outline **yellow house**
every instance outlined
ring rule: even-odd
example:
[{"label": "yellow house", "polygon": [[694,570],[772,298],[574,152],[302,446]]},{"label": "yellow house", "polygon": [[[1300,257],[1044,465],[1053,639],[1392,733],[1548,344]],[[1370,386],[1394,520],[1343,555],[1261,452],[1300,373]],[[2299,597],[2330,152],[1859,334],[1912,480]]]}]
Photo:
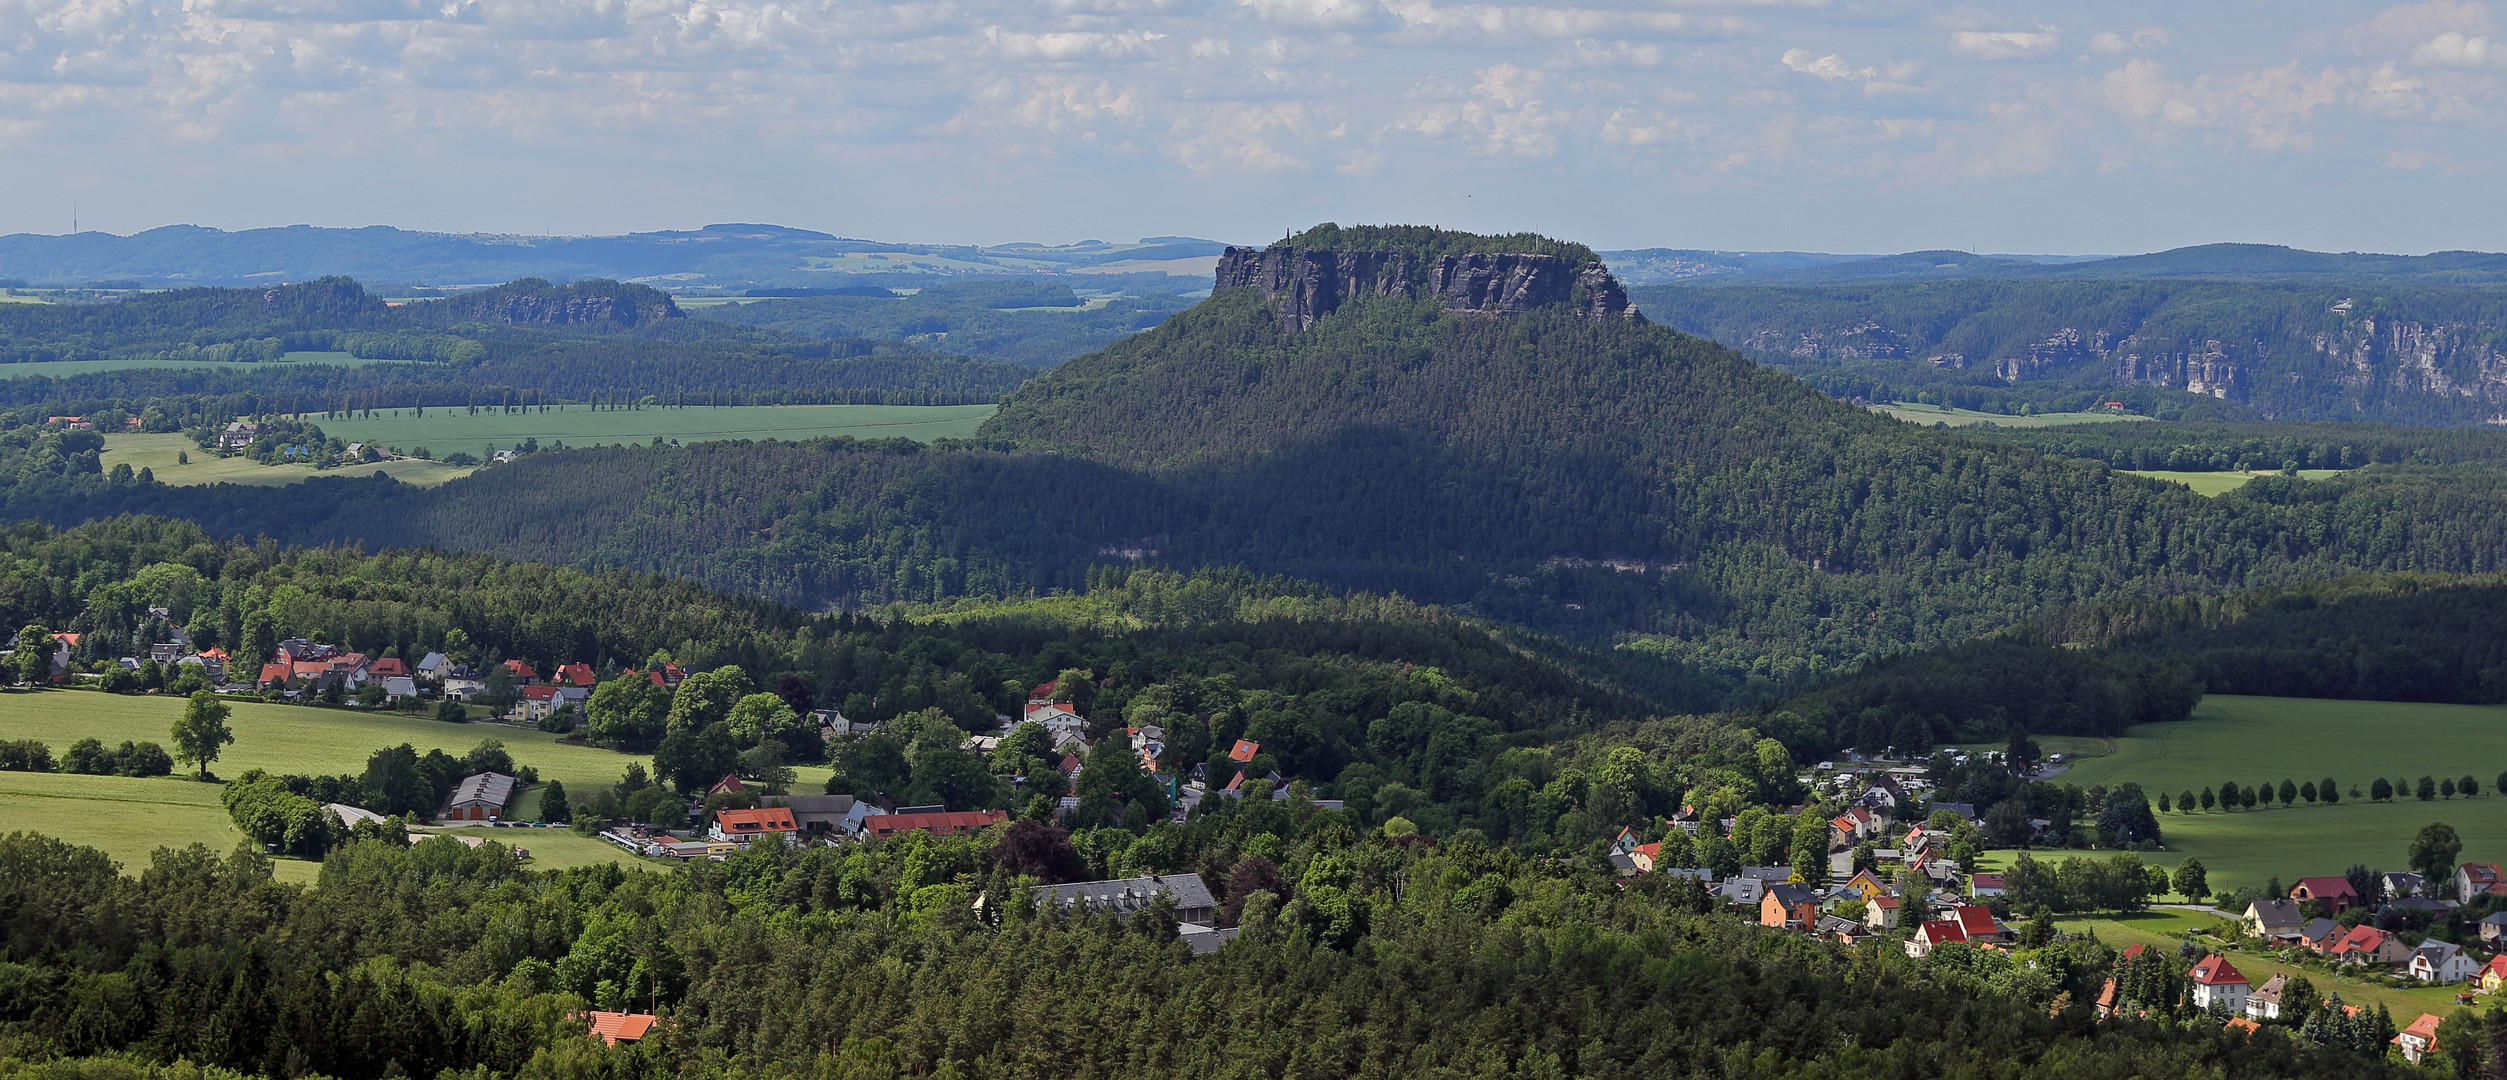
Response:
[{"label": "yellow house", "polygon": [[1847,882],[1847,886],[1860,892],[1866,904],[1890,893],[1889,887],[1882,883],[1869,869],[1857,871],[1854,877]]},{"label": "yellow house", "polygon": [[2481,993],[2497,993],[2507,988],[2507,955],[2493,956],[2474,979]]}]

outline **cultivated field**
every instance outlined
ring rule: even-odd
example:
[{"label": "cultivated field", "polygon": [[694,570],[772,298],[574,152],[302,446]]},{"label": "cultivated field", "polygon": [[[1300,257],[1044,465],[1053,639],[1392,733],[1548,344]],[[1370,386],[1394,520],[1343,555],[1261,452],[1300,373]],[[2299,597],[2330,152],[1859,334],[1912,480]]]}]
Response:
[{"label": "cultivated field", "polygon": [[[2258,476],[2279,475],[2278,471],[2260,472],[2234,471],[2202,472],[2117,470],[2134,475],[2183,484],[2199,495],[2215,496],[2238,489]],[[2300,470],[2298,474],[2303,479],[2318,480],[2340,475],[2343,470],[2318,469],[2314,470]]]},{"label": "cultivated field", "polygon": [[[518,764],[529,765],[579,795],[615,783],[633,757],[603,749],[563,744],[547,733],[492,724],[451,724],[384,713],[236,702],[229,723],[236,736],[212,771],[229,779],[251,768],[302,774],[360,774],[371,751],[406,742],[422,753],[438,747],[458,756],[489,737],[502,741]],[[181,777],[141,778],[0,772],[0,830],[29,829],[105,850],[131,871],[143,867],[154,848],[199,842],[223,853],[241,839],[218,800],[218,787]],[[184,706],[180,699],[149,695],[125,696],[82,691],[21,691],[0,691],[0,739],[39,739],[50,746],[56,759],[78,738],[95,737],[112,746],[126,739],[170,745],[169,730]],[[535,866],[560,868],[603,861],[640,862],[604,842],[557,830],[488,830],[483,835],[531,849]],[[802,768],[796,790],[814,792],[826,782],[826,767]],[[292,879],[310,881],[316,866],[282,859],[280,872]],[[517,799],[515,816],[527,818],[537,807],[538,788]]]},{"label": "cultivated field", "polygon": [[684,443],[729,440],[796,440],[845,434],[864,439],[906,437],[924,441],[971,436],[996,405],[951,406],[834,405],[693,407],[595,411],[580,405],[520,413],[482,412],[475,416],[462,409],[431,409],[421,418],[406,410],[387,410],[372,418],[326,420],[317,415],[308,417],[328,434],[408,451],[424,445],[438,457],[457,450],[478,454],[486,444],[508,449],[528,438],[582,445],[650,442],[655,436]]},{"label": "cultivated field", "polygon": [[[2442,705],[2213,695],[2205,698],[2189,722],[2138,726],[2115,741],[2115,753],[2085,760],[2059,778],[2081,786],[2136,782],[2153,798],[2235,782],[2243,786],[2334,777],[2343,791],[2343,802],[2227,812],[2167,813],[2159,821],[2169,850],[2146,858],[2171,867],[2188,855],[2203,861],[2214,889],[2258,885],[2277,875],[2285,884],[2301,876],[2338,874],[2355,862],[2382,869],[2406,869],[2405,852],[2414,834],[2429,822],[2446,822],[2462,834],[2465,861],[2507,861],[2507,799],[2492,786],[2507,763],[2507,707]],[[2377,804],[2348,796],[2354,785],[2364,792],[2374,778],[2460,777],[2469,773],[2480,781],[2482,796],[2422,802],[2413,797]]]},{"label": "cultivated field", "polygon": [[[475,467],[458,467],[435,461],[403,459],[322,471],[307,465],[264,465],[243,457],[222,458],[197,446],[191,439],[178,433],[109,434],[99,462],[106,471],[121,463],[151,470],[158,481],[177,487],[227,483],[255,486],[282,486],[326,475],[369,476],[378,471],[404,482],[430,488],[475,471]],[[180,454],[189,456],[188,464],[178,463]]]},{"label": "cultivated field", "polygon": [[[251,362],[188,361],[144,359],[74,360],[0,364],[0,379],[45,376],[58,378],[96,373],[159,368],[269,368],[270,364]],[[410,361],[362,359],[345,352],[292,352],[276,363],[286,364],[318,364],[354,367],[380,363],[405,363]]]},{"label": "cultivated field", "polygon": [[2047,413],[2028,416],[1999,414],[1909,402],[1894,402],[1869,406],[1873,410],[1895,418],[1929,426],[1937,423],[1955,427],[1989,424],[2009,428],[2035,428],[2077,424],[2146,421],[2149,417],[2101,410],[2067,413]]}]

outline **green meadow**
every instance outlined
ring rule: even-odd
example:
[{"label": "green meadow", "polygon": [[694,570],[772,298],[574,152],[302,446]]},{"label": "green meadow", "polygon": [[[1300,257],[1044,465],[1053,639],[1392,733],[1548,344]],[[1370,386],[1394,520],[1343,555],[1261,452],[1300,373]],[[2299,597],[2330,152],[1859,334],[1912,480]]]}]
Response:
[{"label": "green meadow", "polygon": [[[211,771],[228,779],[255,767],[274,772],[328,775],[361,773],[372,750],[407,742],[422,753],[436,747],[458,756],[489,737],[502,741],[518,764],[537,768],[542,780],[561,780],[570,792],[583,793],[614,783],[634,756],[567,743],[537,730],[485,723],[457,724],[379,712],[233,701],[229,725],[236,737]],[[131,872],[146,865],[149,853],[159,847],[202,843],[224,852],[241,840],[218,800],[218,787],[182,777],[146,778],[0,772],[0,830],[27,829],[105,850]],[[178,698],[60,690],[0,692],[0,739],[37,739],[49,745],[56,759],[76,740],[91,736],[113,746],[126,739],[170,745],[169,731],[185,704]],[[482,834],[532,850],[535,866],[560,868],[606,861],[640,862],[605,842],[557,830],[487,830]],[[816,791],[829,776],[826,767],[800,768],[796,790]],[[281,874],[295,880],[310,880],[317,866],[281,859]],[[527,819],[535,811],[541,787],[533,787],[517,799],[514,816]]]},{"label": "green meadow", "polygon": [[483,410],[474,416],[463,409],[429,409],[423,417],[410,410],[384,410],[371,417],[323,419],[319,413],[306,416],[330,435],[409,451],[424,445],[437,457],[458,450],[477,454],[488,444],[507,449],[527,438],[581,445],[648,442],[657,437],[682,443],[731,440],[794,440],[843,435],[866,439],[905,437],[923,441],[970,437],[997,406],[983,404],[950,406],[834,405],[683,407],[596,411],[580,404],[514,413]]},{"label": "green meadow", "polygon": [[[2410,839],[2426,824],[2444,821],[2464,837],[2463,861],[2507,861],[2507,799],[2494,788],[2507,763],[2507,707],[2209,695],[2187,722],[2138,726],[2114,741],[2114,753],[2085,759],[2059,778],[2077,785],[2137,783],[2152,797],[2218,788],[2227,781],[2243,786],[2336,779],[2343,801],[2245,810],[2161,814],[2160,823],[2168,851],[2146,857],[2172,867],[2185,856],[2202,860],[2215,890],[2338,873],[2356,862],[2382,870],[2403,868]],[[2476,777],[2483,794],[2424,802],[2410,796],[2382,804],[2349,797],[2354,786],[2364,793],[2375,778],[2463,777]]]},{"label": "green meadow", "polygon": [[1874,410],[1895,418],[1929,426],[1936,423],[1959,427],[1987,424],[2008,428],[2037,428],[2077,424],[2146,421],[2150,417],[2102,410],[2028,415],[2009,415],[1910,402],[1893,402],[1869,406]]},{"label": "green meadow", "polygon": [[[2264,472],[2238,471],[2192,472],[2153,470],[2117,470],[2134,475],[2185,485],[2197,494],[2208,496],[2216,496],[2241,488],[2258,476],[2279,475],[2278,471]],[[2343,470],[2316,469],[2299,471],[2297,475],[2304,479],[2319,480],[2340,475]]]},{"label": "green meadow", "polygon": [[135,469],[148,468],[157,480],[168,485],[183,486],[230,483],[254,486],[282,486],[326,475],[369,476],[377,471],[419,487],[432,487],[475,471],[476,467],[460,467],[429,460],[401,459],[324,471],[305,465],[265,465],[241,456],[222,458],[197,446],[190,438],[176,433],[109,434],[99,462],[104,470],[125,462]]}]

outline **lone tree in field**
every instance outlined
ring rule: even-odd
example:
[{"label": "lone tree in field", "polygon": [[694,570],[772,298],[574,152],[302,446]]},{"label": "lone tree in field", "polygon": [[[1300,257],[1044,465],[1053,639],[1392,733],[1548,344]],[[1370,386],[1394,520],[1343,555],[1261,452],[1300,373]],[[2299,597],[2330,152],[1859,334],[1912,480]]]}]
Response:
[{"label": "lone tree in field", "polygon": [[174,723],[171,734],[175,747],[174,755],[178,761],[199,766],[201,780],[207,778],[209,765],[221,755],[221,747],[234,741],[234,736],[227,724],[232,709],[212,691],[203,689],[192,693],[182,717]]},{"label": "lone tree in field", "polygon": [[2423,880],[2433,886],[2440,882],[2450,880],[2463,845],[2458,833],[2450,826],[2443,823],[2433,823],[2420,830],[2411,843],[2406,857],[2413,870],[2423,875]]},{"label": "lone tree in field", "polygon": [[47,628],[37,624],[30,624],[22,629],[18,638],[16,650],[10,659],[10,673],[17,681],[38,686],[49,677],[51,660],[53,653],[53,635]]},{"label": "lone tree in field", "polygon": [[2203,864],[2194,858],[2188,857],[2182,861],[2174,874],[2173,885],[2176,892],[2195,903],[2201,903],[2210,893],[2207,884],[2207,871]]}]

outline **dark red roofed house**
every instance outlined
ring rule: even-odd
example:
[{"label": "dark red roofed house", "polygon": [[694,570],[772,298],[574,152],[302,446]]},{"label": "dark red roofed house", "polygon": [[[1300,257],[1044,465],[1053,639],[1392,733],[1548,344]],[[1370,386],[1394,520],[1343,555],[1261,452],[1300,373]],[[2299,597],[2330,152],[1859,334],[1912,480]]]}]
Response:
[{"label": "dark red roofed house", "polygon": [[971,833],[992,825],[1007,823],[1010,819],[1007,813],[1000,811],[987,811],[891,814],[873,815],[864,819],[861,836],[867,839],[882,839],[913,831],[920,831],[936,835],[950,835]]},{"label": "dark red roofed house", "polygon": [[1904,947],[1910,958],[1921,958],[1940,945],[1968,942],[1958,920],[1929,920],[1921,924]]},{"label": "dark red roofed house", "polygon": [[407,677],[410,673],[404,661],[396,657],[385,657],[371,661],[367,667],[368,674],[374,678]]},{"label": "dark red roofed house", "polygon": [[2216,1001],[2233,1013],[2242,1013],[2252,984],[2221,954],[2209,954],[2195,964],[2188,973],[2195,1007],[2209,1009]]},{"label": "dark red roofed house", "polygon": [[596,685],[598,681],[597,675],[589,665],[581,663],[571,663],[559,666],[556,671],[556,681],[563,684],[578,687],[591,687]]},{"label": "dark red roofed house", "polygon": [[1989,909],[1974,905],[1961,905],[1954,908],[1954,917],[1960,926],[1964,940],[1977,944],[2007,942],[2011,937],[2006,927],[1997,920]]},{"label": "dark red roofed house", "polygon": [[727,774],[709,788],[708,794],[735,793],[741,793],[747,790],[743,783],[736,774]]},{"label": "dark red roofed house", "polygon": [[591,1034],[602,1039],[605,1045],[613,1046],[620,1042],[639,1042],[659,1019],[656,1015],[593,1011],[589,1014]]},{"label": "dark red roofed house", "polygon": [[2338,876],[2301,878],[2290,890],[2289,898],[2303,902],[2320,901],[2326,906],[2326,915],[2335,915],[2360,903],[2359,894],[2346,878]]}]

